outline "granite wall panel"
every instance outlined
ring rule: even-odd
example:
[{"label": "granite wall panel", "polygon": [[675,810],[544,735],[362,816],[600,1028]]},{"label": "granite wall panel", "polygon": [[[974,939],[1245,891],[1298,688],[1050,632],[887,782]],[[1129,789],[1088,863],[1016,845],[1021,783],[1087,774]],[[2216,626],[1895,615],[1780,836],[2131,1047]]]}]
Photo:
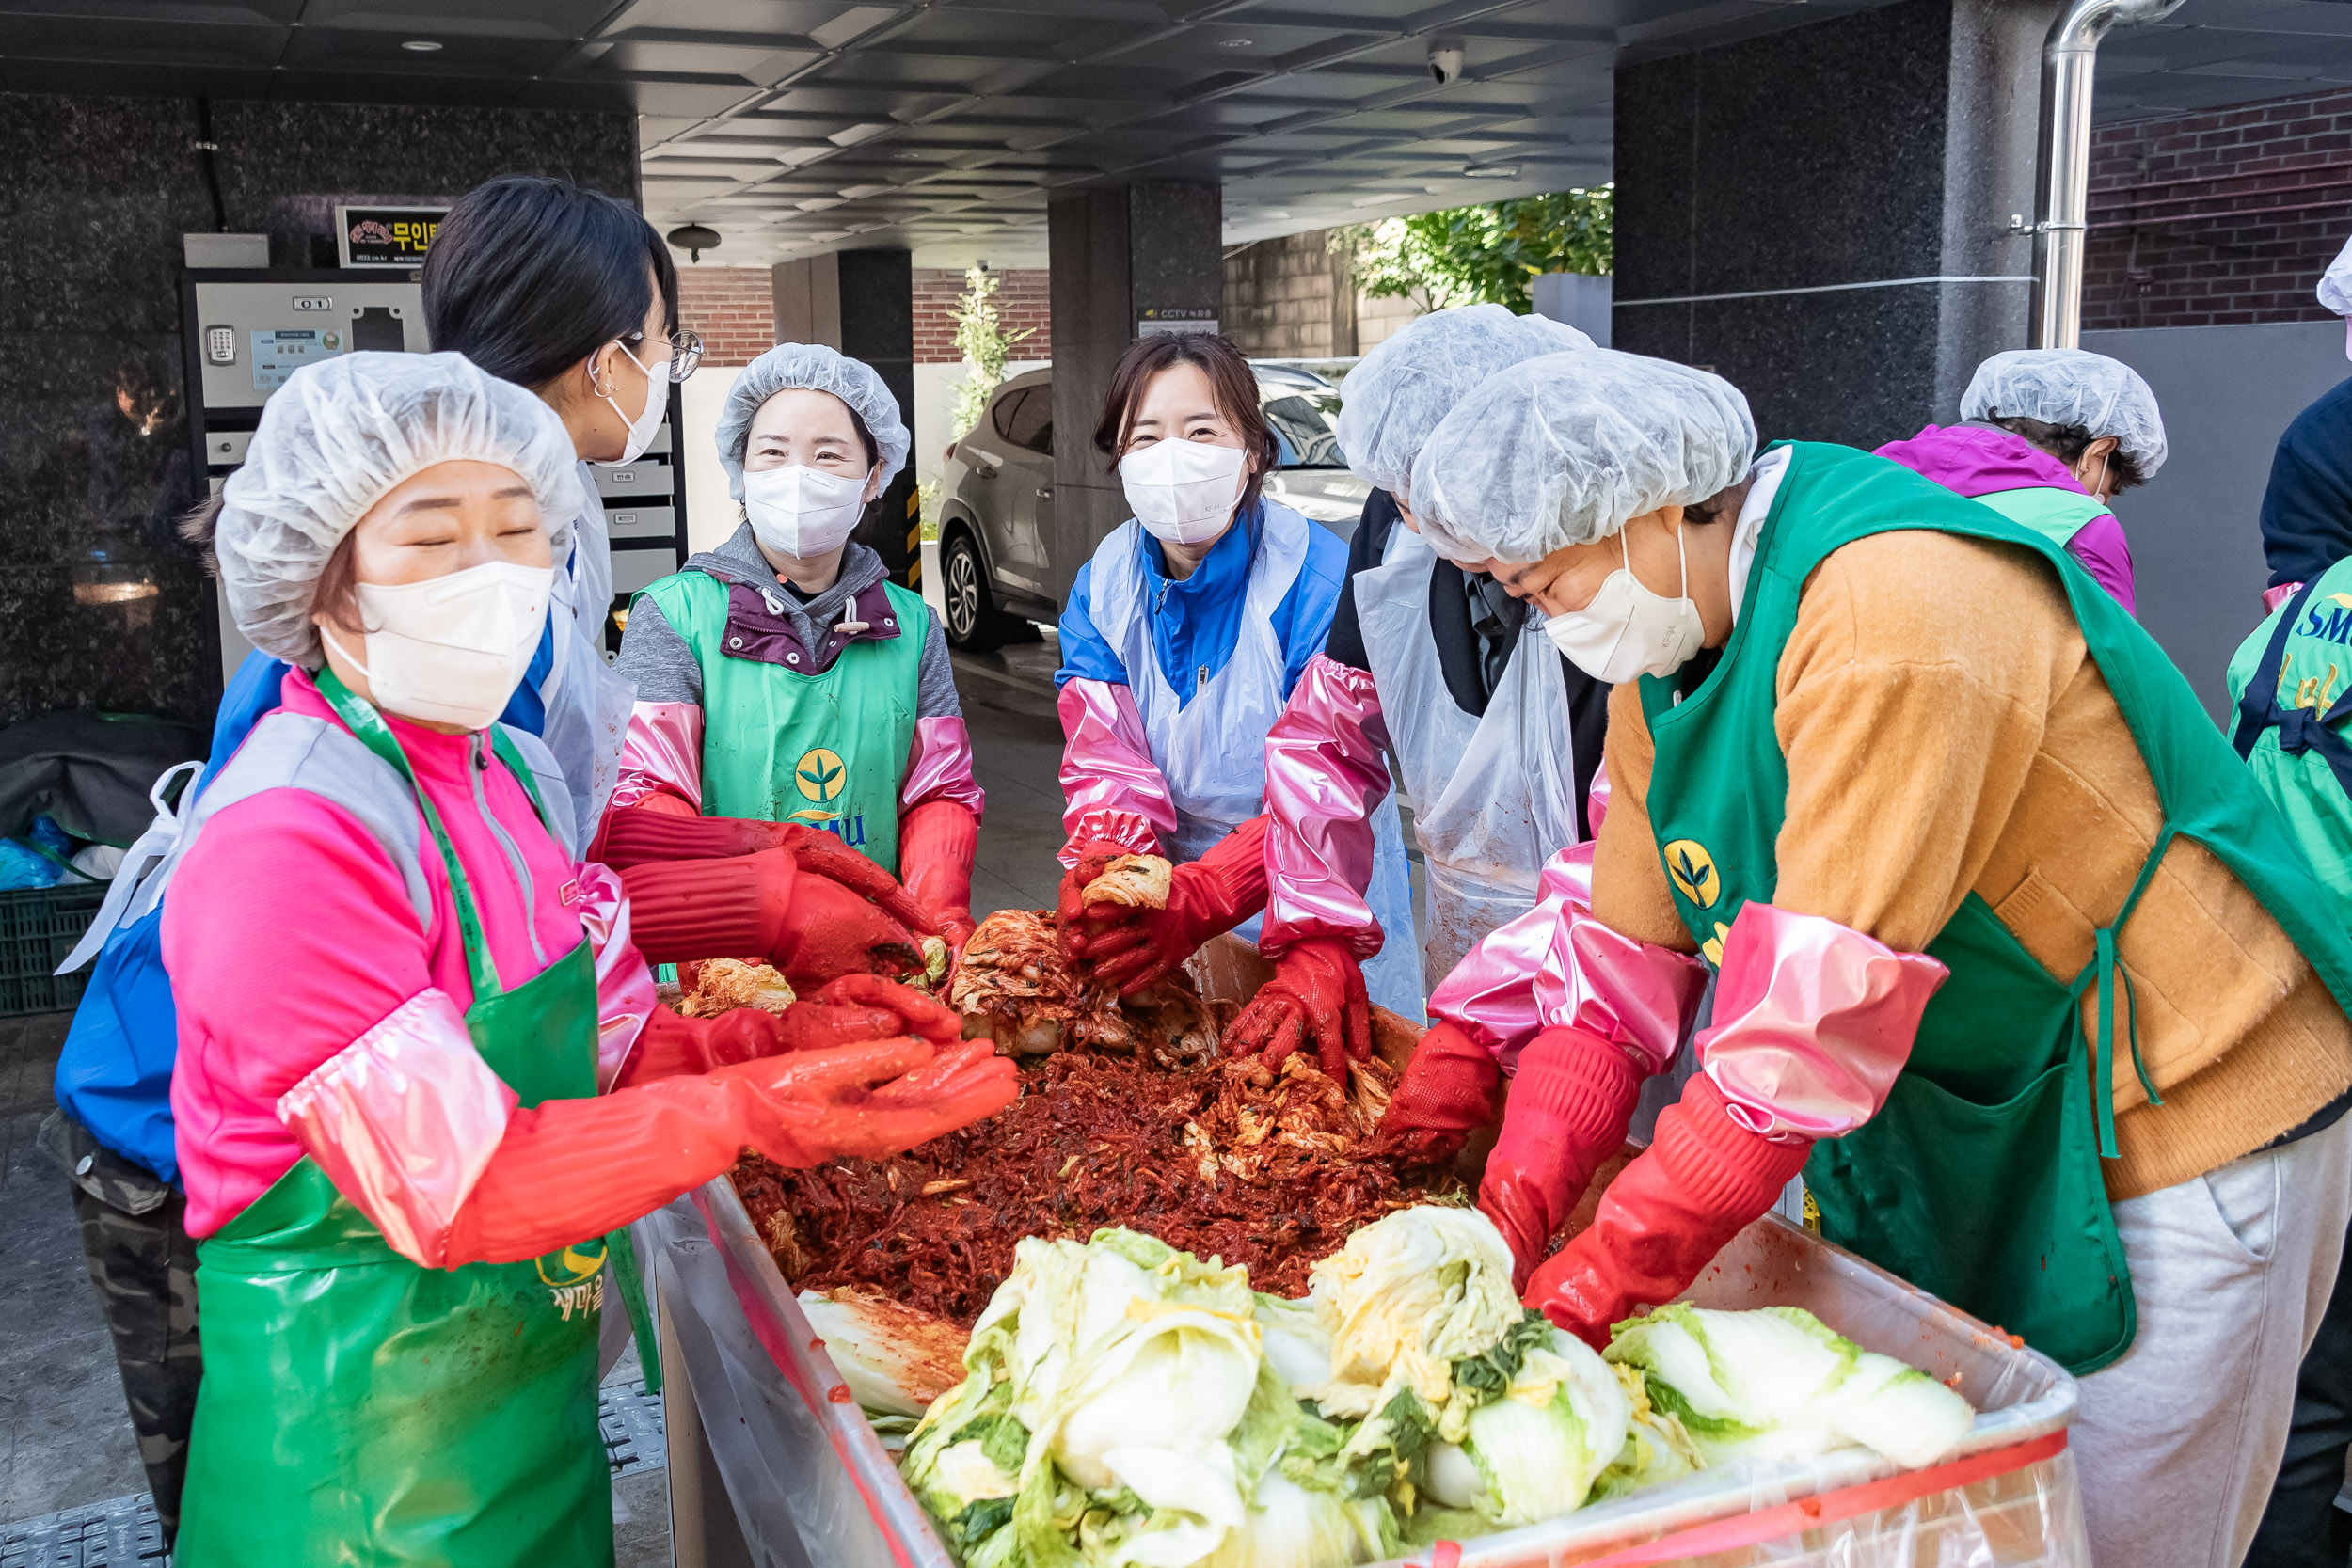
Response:
[{"label": "granite wall panel", "polygon": [[2032,208],[2035,57],[2054,0],[1904,0],[1804,27],[1620,69],[1615,90],[1615,347],[1712,368],[1746,391],[1764,439],[1790,436],[1875,445],[1950,414],[1968,373],[1984,355],[2026,342],[2026,285],[1936,281],[2029,271],[2030,255],[2008,256],[2005,214]]},{"label": "granite wall panel", "polygon": [[[187,458],[179,316],[180,235],[217,227],[198,152],[198,107],[188,99],[0,93],[0,216],[10,233],[0,264],[0,726],[60,707],[154,713],[206,725],[218,698],[219,668],[213,591],[195,552],[177,537],[175,522],[203,489]],[[441,204],[500,172],[554,173],[633,199],[637,187],[633,125],[628,115],[437,107],[219,102],[211,106],[224,214],[232,230],[269,232],[274,265],[310,265],[314,236],[330,233],[336,202],[395,199]]]}]

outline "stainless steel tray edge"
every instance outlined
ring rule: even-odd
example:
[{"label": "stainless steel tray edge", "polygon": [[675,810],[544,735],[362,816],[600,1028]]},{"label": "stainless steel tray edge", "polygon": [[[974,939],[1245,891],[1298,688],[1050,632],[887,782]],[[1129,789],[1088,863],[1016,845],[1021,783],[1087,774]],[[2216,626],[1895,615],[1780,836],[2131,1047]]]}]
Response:
[{"label": "stainless steel tray edge", "polygon": [[[1743,1230],[1683,1298],[1709,1307],[1803,1305],[1856,1342],[1950,1380],[1981,1412],[1949,1459],[2018,1445],[2062,1429],[2073,1420],[2077,1400],[2075,1381],[2056,1363],[1857,1257],[1772,1215]],[[1898,1474],[1900,1467],[1862,1449],[1847,1449],[1814,1459],[1718,1468],[1680,1483],[1460,1544],[1462,1568],[1503,1568],[1632,1542]],[[802,1386],[830,1389],[843,1386],[727,1178],[722,1176],[703,1189],[719,1238],[771,1315]],[[901,1542],[909,1568],[953,1568],[953,1558],[857,1405],[828,1401],[819,1417],[835,1431],[886,1530]],[[1431,1555],[1422,1551],[1391,1562],[1426,1565]],[[808,1463],[835,1462],[829,1452],[806,1457]]]}]

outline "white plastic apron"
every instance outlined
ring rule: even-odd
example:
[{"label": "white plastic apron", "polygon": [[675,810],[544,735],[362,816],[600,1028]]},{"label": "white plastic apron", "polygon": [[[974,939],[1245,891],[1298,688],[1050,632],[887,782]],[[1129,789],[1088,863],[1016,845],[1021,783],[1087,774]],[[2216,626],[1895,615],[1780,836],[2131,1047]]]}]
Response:
[{"label": "white plastic apron", "polygon": [[[1285,655],[1270,620],[1303,569],[1311,523],[1289,508],[1267,500],[1258,550],[1251,562],[1236,645],[1222,670],[1198,685],[1191,702],[1181,702],[1156,661],[1139,524],[1131,519],[1110,533],[1092,557],[1090,617],[1125,669],[1155,765],[1169,789],[1178,822],[1169,849],[1179,863],[1198,859],[1233,829],[1264,810],[1264,739],[1284,706]],[[1423,992],[1413,952],[1409,870],[1393,798],[1375,814],[1375,857],[1368,902],[1386,937],[1381,952],[1363,966],[1370,1000],[1418,1022],[1423,1018]],[[1255,915],[1234,933],[1254,944],[1262,923]]]},{"label": "white plastic apron", "polygon": [[1380,566],[1358,574],[1353,583],[1361,631],[1398,770],[1412,803],[1424,865],[1423,974],[1433,989],[1486,933],[1534,906],[1540,868],[1554,852],[1578,841],[1570,711],[1562,660],[1542,628],[1543,615],[1532,606],[1509,661],[1483,717],[1462,712],[1445,681],[1427,608],[1435,552],[1418,533],[1399,526]]},{"label": "white plastic apron", "polygon": [[602,657],[602,634],[612,594],[609,538],[601,503],[586,463],[577,466],[585,504],[574,520],[574,539],[568,561],[553,578],[553,663],[540,692],[545,713],[545,740],[566,779],[580,844],[590,843],[616,783],[622,744],[635,700],[635,687]]}]

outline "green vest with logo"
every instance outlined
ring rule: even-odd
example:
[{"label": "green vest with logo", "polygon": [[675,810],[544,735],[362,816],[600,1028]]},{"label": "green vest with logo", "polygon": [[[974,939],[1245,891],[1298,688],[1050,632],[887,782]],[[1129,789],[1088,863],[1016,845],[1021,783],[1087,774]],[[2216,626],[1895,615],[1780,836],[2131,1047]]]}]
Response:
[{"label": "green vest with logo", "polygon": [[2264,792],[2276,803],[2335,902],[2337,920],[2352,927],[2352,743],[2344,736],[2352,721],[2352,560],[2337,562],[2280,608],[2243,643],[2228,666],[2227,686],[2233,706],[2233,740]]},{"label": "green vest with logo", "polygon": [[921,661],[930,612],[919,595],[892,582],[883,584],[895,635],[849,642],[821,673],[805,673],[784,663],[744,657],[728,650],[729,583],[691,567],[644,589],[696,656],[703,677],[702,803],[704,815],[805,823],[835,833],[895,876],[898,874],[898,801],[914,734]]},{"label": "green vest with logo", "polygon": [[[1926,1009],[1914,1047],[1881,1112],[1851,1134],[1817,1144],[1804,1175],[1826,1237],[2026,1340],[2079,1374],[2110,1363],[2129,1347],[2137,1327],[2130,1280],[2098,1164],[2116,1151],[2110,1087],[2114,1052],[2138,1056],[2128,974],[2116,962],[2116,939],[2175,835],[2200,842],[2223,861],[2284,928],[2341,1004],[2352,998],[2352,942],[2278,816],[2162,650],[2058,543],[1884,459],[1838,446],[1797,442],[1767,520],[1734,630],[1718,661],[1641,683],[1657,753],[1647,806],[1678,912],[1711,964],[1741,904],[1773,898],[1788,776],[1773,725],[1776,673],[1808,575],[1836,548],[1883,531],[1931,530],[2032,549],[2058,573],[2088,646],[2149,768],[2166,820],[2130,894],[2095,932],[2094,959],[2074,975],[2051,975],[1972,891],[1927,950],[1951,972]],[[2142,1070],[2152,1107],[2163,1104]]]}]

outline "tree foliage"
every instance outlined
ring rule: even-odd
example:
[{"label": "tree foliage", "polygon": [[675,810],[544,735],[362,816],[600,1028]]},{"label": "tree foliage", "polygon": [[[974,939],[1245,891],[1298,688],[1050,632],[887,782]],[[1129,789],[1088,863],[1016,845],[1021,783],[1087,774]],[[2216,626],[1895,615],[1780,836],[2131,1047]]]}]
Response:
[{"label": "tree foliage", "polygon": [[1604,185],[1466,206],[1335,230],[1332,248],[1352,253],[1359,286],[1370,296],[1407,298],[1423,312],[1481,302],[1498,303],[1522,314],[1532,309],[1531,278],[1552,272],[1605,275],[1612,271],[1613,185]]},{"label": "tree foliage", "polygon": [[982,264],[966,270],[964,289],[950,314],[955,325],[954,341],[967,371],[963,381],[958,385],[951,412],[950,440],[959,440],[977,423],[996,388],[1005,380],[1005,367],[1011,348],[1031,335],[1032,329],[1006,332],[994,298],[1000,280]]}]

